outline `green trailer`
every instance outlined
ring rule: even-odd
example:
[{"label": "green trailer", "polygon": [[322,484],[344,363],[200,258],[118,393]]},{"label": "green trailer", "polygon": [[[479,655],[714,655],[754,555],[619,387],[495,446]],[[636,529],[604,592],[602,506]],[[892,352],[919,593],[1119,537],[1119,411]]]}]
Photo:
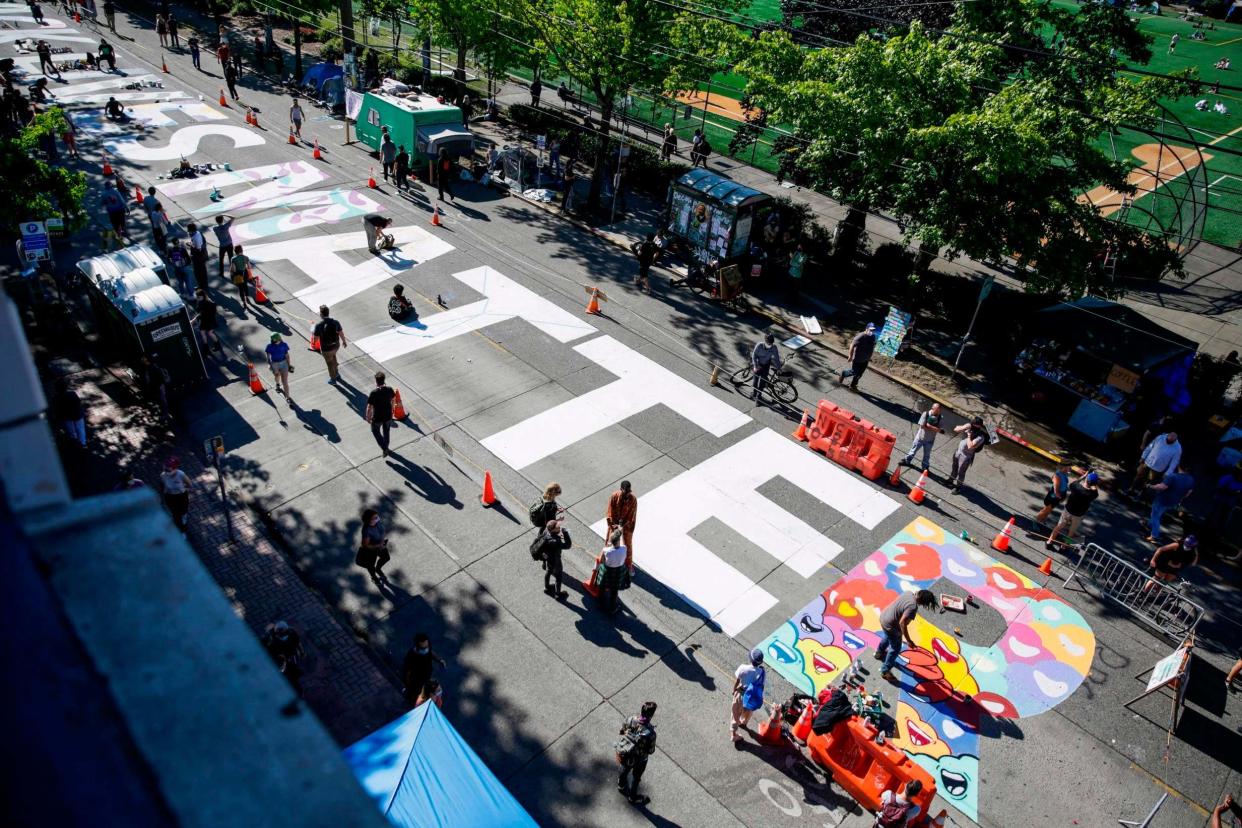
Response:
[{"label": "green trailer", "polygon": [[434,158],[443,147],[452,158],[473,154],[474,140],[472,133],[463,125],[462,110],[430,95],[366,92],[356,117],[355,129],[359,142],[375,151],[380,149],[382,127],[387,127],[394,143],[407,149],[411,154],[412,167]]}]

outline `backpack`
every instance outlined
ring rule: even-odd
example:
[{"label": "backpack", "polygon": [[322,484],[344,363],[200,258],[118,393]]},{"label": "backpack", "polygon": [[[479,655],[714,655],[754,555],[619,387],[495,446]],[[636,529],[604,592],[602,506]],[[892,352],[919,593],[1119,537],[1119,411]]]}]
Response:
[{"label": "backpack", "polygon": [[329,318],[320,321],[315,327],[313,332],[320,340],[320,347],[324,350],[331,350],[339,347],[339,338],[340,326],[333,320]]},{"label": "backpack", "polygon": [[545,511],[545,502],[541,499],[531,505],[529,511],[529,518],[532,525],[541,529],[546,525],[546,521],[544,517]]},{"label": "backpack", "polygon": [[883,805],[877,814],[875,825],[881,828],[904,828],[906,823],[907,815],[913,804],[899,802],[895,795],[888,803]]},{"label": "backpack", "polygon": [[544,533],[541,531],[532,542],[529,549],[533,561],[540,561],[545,559],[544,542]]},{"label": "backpack", "polygon": [[656,734],[650,726],[633,720],[627,720],[620,732],[620,737],[613,746],[620,764],[628,767],[654,753]]}]

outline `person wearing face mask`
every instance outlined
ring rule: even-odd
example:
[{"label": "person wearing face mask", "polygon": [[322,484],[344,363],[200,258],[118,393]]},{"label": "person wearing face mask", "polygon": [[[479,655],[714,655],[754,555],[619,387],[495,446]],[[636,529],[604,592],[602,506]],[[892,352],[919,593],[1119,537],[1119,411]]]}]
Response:
[{"label": "person wearing face mask", "polygon": [[428,634],[419,631],[414,638],[413,645],[406,654],[402,668],[402,678],[405,698],[412,705],[416,705],[421,692],[432,679],[434,667],[438,664],[442,670],[446,668],[446,661],[434,652]]},{"label": "person wearing face mask", "polygon": [[374,509],[367,508],[362,514],[362,525],[360,545],[354,562],[368,571],[372,579],[377,582],[387,580],[381,568],[391,560],[383,524],[378,512]]}]

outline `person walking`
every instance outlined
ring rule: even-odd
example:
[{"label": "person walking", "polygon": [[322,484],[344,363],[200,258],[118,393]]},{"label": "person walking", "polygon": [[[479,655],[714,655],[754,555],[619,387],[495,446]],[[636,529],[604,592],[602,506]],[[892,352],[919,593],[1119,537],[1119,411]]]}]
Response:
[{"label": "person walking", "polygon": [[223,354],[223,347],[216,330],[218,326],[218,307],[208,296],[204,288],[200,287],[195,290],[197,322],[204,348],[210,351],[213,345],[216,353]]},{"label": "person walking", "polygon": [[172,47],[180,50],[181,46],[179,38],[179,24],[173,13],[170,12],[167,17],[167,23],[169,39]]},{"label": "person walking", "polygon": [[382,136],[380,148],[380,157],[382,168],[383,180],[388,181],[393,173],[397,150],[397,146],[393,141],[389,132],[385,129]]},{"label": "person walking", "polygon": [[403,694],[409,704],[414,705],[422,690],[433,678],[433,672],[436,665],[443,669],[447,666],[445,660],[433,651],[429,634],[419,631],[414,637],[413,642],[403,661],[401,674],[403,686]]},{"label": "person walking", "polygon": [[614,527],[608,533],[607,544],[601,552],[600,560],[604,568],[602,574],[598,579],[597,584],[600,591],[599,602],[601,609],[610,614],[614,614],[618,610],[619,600],[619,591],[628,586],[630,573],[628,568],[629,550],[622,542],[622,528]]},{"label": "person walking", "polygon": [[208,255],[206,239],[196,223],[190,222],[186,227],[188,235],[189,254],[196,287],[208,287],[207,265]]},{"label": "person walking", "polygon": [[563,179],[563,192],[560,207],[562,213],[568,213],[571,209],[577,177],[574,168],[572,160],[566,165],[565,172]]},{"label": "person walking", "polygon": [[60,423],[62,427],[69,436],[84,449],[87,441],[83,406],[80,398],[73,388],[69,380],[66,378],[59,381],[57,385],[58,389],[52,403],[55,420]]},{"label": "person walking", "polygon": [[33,21],[40,26],[46,25],[41,5],[33,0],[29,0],[28,5]]},{"label": "person walking", "polygon": [[319,309],[320,320],[313,329],[313,337],[319,341],[320,351],[329,372],[328,384],[335,384],[339,378],[337,357],[338,349],[349,346],[341,324],[330,317],[328,305],[321,305]]},{"label": "person walking", "polygon": [[556,519],[563,511],[557,504],[556,499],[563,492],[558,482],[552,482],[546,485],[540,500],[536,501],[530,508],[529,515],[532,525],[539,529],[543,529],[549,521]]},{"label": "person walking", "polygon": [[110,31],[116,34],[115,23],[115,3],[111,0],[104,0],[102,7],[107,25]]},{"label": "person walking", "polygon": [[449,156],[446,148],[441,147],[438,153],[436,171],[436,180],[439,196],[439,200],[443,201],[445,192],[448,192],[450,200],[456,201],[451,182],[453,166],[453,159]]},{"label": "person walking", "polygon": [[146,212],[151,226],[153,239],[160,252],[164,252],[166,248],[168,223],[164,213],[164,208],[156,193],[154,186],[150,186],[147,191],[147,195],[144,200],[142,206]]},{"label": "person walking", "polygon": [[202,72],[201,61],[201,43],[195,34],[191,34],[187,41],[191,56],[193,67]]},{"label": "person walking", "polygon": [[393,174],[394,183],[398,192],[403,192],[408,186],[408,178],[410,166],[410,157],[408,152],[403,145],[399,145],[397,151],[395,158]]},{"label": "person walking", "polygon": [[699,153],[701,146],[705,139],[701,128],[696,128],[692,136],[689,157],[691,161],[692,167],[697,166]]},{"label": "person walking", "polygon": [[774,372],[779,373],[782,363],[778,347],[773,334],[767,332],[761,342],[757,343],[752,350],[751,358],[753,398],[759,401],[761,389],[769,383],[769,375]]},{"label": "person walking", "polygon": [[1067,540],[1072,540],[1092,504],[1099,496],[1099,475],[1093,471],[1089,471],[1069,484],[1062,513],[1045,544],[1047,551],[1056,551],[1060,545],[1059,538],[1063,533]]},{"label": "person walking", "polygon": [[965,481],[967,472],[979,451],[981,451],[988,439],[988,434],[982,417],[976,416],[972,421],[955,427],[954,433],[963,435],[954,454],[948,483],[952,491],[957,492]]},{"label": "person walking", "polygon": [[851,378],[850,390],[857,391],[859,381],[866,370],[873,355],[876,342],[876,326],[872,323],[868,323],[863,331],[854,337],[851,343],[848,356],[850,367],[842,370],[839,375],[839,384],[843,384],[846,378]]},{"label": "person walking", "polygon": [[914,457],[918,452],[922,451],[921,471],[928,472],[930,465],[930,457],[937,434],[944,433],[941,423],[942,419],[941,407],[940,403],[934,403],[921,413],[917,422],[913,441],[910,450],[900,462],[900,465],[913,466]]},{"label": "person walking", "polygon": [[1188,473],[1180,462],[1174,469],[1166,474],[1161,482],[1148,487],[1154,494],[1148,527],[1147,541],[1160,544],[1161,526],[1164,515],[1171,510],[1177,509],[1184,500],[1191,495],[1195,482],[1193,477]]},{"label": "person walking", "polygon": [[1127,496],[1131,496],[1152,478],[1161,478],[1170,471],[1175,470],[1182,458],[1182,448],[1176,432],[1170,431],[1154,437],[1144,450],[1135,478],[1127,490]]},{"label": "person walking", "polygon": [[63,76],[56,67],[52,55],[50,45],[46,40],[38,40],[36,47],[36,51],[39,61],[39,70],[45,77],[51,74],[59,78]]},{"label": "person walking", "polygon": [[1157,548],[1149,562],[1152,580],[1148,581],[1139,592],[1140,598],[1156,588],[1156,581],[1171,583],[1179,580],[1188,568],[1197,564],[1199,559],[1197,550],[1198,542],[1195,535],[1187,535],[1181,539]]},{"label": "person walking", "polygon": [[542,90],[542,84],[539,78],[535,77],[529,87],[530,98],[532,107],[537,108],[539,107],[539,101]]},{"label": "person walking", "polygon": [[254,306],[250,303],[248,282],[251,281],[251,263],[249,257],[245,255],[242,245],[236,245],[230,264],[231,272],[231,280],[237,288],[243,313],[248,308],[253,310]]},{"label": "person walking", "polygon": [[606,522],[609,534],[614,529],[619,529],[622,533],[623,542],[626,549],[625,565],[632,574],[633,570],[632,558],[633,554],[633,533],[636,525],[637,499],[633,493],[630,481],[622,480],[618,489],[611,494],[607,505]]},{"label": "person walking", "polygon": [[221,68],[222,72],[226,72],[229,62],[230,48],[226,37],[217,43],[216,51],[216,55]]},{"label": "person walking", "polygon": [[285,621],[279,620],[261,637],[261,642],[278,669],[286,678],[298,693],[301,694],[300,679],[302,672],[300,664],[305,655],[299,634]]},{"label": "person walking", "polygon": [[116,234],[128,242],[128,235],[126,227],[126,219],[128,207],[128,203],[123,195],[119,193],[111,180],[106,180],[104,186],[101,201],[111,227]]},{"label": "person walking", "polygon": [[239,95],[237,91],[236,85],[238,78],[238,73],[236,68],[231,62],[224,65],[224,78],[231,98],[235,101],[239,100]]},{"label": "person walking", "polygon": [[1168,54],[1172,55],[1175,51],[1178,44],[1180,40],[1180,33],[1174,33],[1171,37],[1168,49]]},{"label": "person walking", "polygon": [[655,233],[649,232],[646,237],[637,247],[636,254],[638,265],[638,271],[634,282],[638,288],[649,294],[651,293],[649,281],[650,271],[655,261],[659,251],[654,241]]},{"label": "person walking", "polygon": [[304,118],[304,112],[301,106],[298,97],[294,96],[289,111],[289,115],[292,132],[297,139],[301,140],[301,131]]},{"label": "person walking", "polygon": [[157,13],[156,18],[156,30],[161,48],[167,48],[168,44],[168,31],[167,20],[165,16]]},{"label": "person walking", "polygon": [[904,642],[911,648],[916,648],[908,629],[909,625],[917,615],[919,608],[930,609],[936,606],[935,594],[928,590],[922,589],[915,592],[904,592],[883,610],[880,617],[882,636],[874,657],[882,663],[881,677],[890,682],[897,682],[896,678],[892,671]]},{"label": "person walking", "polygon": [[179,458],[171,457],[166,462],[164,471],[160,474],[161,489],[165,505],[172,517],[175,525],[182,533],[186,533],[188,527],[187,518],[189,507],[190,489],[192,485],[191,480],[181,468]]},{"label": "person walking", "polygon": [[621,738],[613,745],[621,768],[618,780],[618,789],[632,804],[640,806],[646,804],[650,801],[649,797],[638,795],[638,788],[650,757],[656,749],[657,736],[652,720],[658,705],[652,701],[646,701],[642,706],[639,715],[628,718],[623,724],[619,733]]},{"label": "person walking", "polygon": [[282,392],[289,404],[293,403],[290,392],[289,383],[289,375],[293,368],[290,358],[291,354],[289,345],[282,341],[281,333],[273,332],[270,337],[270,341],[265,350],[270,368],[273,375],[273,381]]},{"label": "person walking", "polygon": [[762,707],[766,674],[763,664],[764,656],[761,649],[755,648],[750,651],[748,662],[741,665],[735,670],[735,680],[732,690],[731,718],[729,727],[730,737],[735,746],[740,748],[742,739],[738,729],[746,729],[753,713]]},{"label": "person walking", "polygon": [[1069,473],[1072,467],[1068,461],[1060,461],[1051,476],[1050,486],[1043,499],[1043,506],[1034,518],[1037,525],[1044,525],[1054,508],[1064,502],[1068,492],[1069,482]]},{"label": "person walking", "polygon": [[170,379],[168,372],[148,354],[144,354],[141,361],[142,369],[141,381],[159,404],[162,416],[171,419],[167,390]]},{"label": "person walking", "polygon": [[225,214],[218,214],[215,218],[215,224],[212,229],[217,239],[218,249],[218,263],[220,271],[220,279],[224,279],[226,263],[230,262],[236,252],[231,234],[231,226],[234,220],[232,216]]},{"label": "person walking", "polygon": [[386,374],[381,371],[375,374],[375,387],[368,395],[365,416],[377,444],[381,448],[383,457],[389,457],[390,432],[393,419],[393,404],[395,397],[394,389],[386,385]]},{"label": "person walking", "polygon": [[379,243],[384,229],[391,225],[393,220],[378,213],[368,213],[363,218],[364,231],[369,252],[376,255],[380,254]]},{"label": "person walking", "polygon": [[663,137],[661,147],[661,159],[666,162],[670,161],[671,156],[675,154],[677,149],[677,140],[676,131],[671,123],[666,123],[664,127]]},{"label": "person walking", "polygon": [[391,560],[383,523],[376,509],[368,508],[363,511],[361,519],[362,523],[359,548],[354,562],[367,570],[372,580],[377,582],[388,580],[381,569]]},{"label": "person walking", "polygon": [[568,592],[563,589],[563,567],[562,552],[573,545],[568,530],[564,528],[560,520],[549,520],[532,545],[536,550],[536,555],[544,564],[544,592],[561,600],[568,598]]},{"label": "person walking", "polygon": [[442,708],[443,704],[443,689],[440,683],[434,679],[430,679],[425,683],[414,704],[415,709],[425,703],[430,702],[434,704],[437,708]]}]

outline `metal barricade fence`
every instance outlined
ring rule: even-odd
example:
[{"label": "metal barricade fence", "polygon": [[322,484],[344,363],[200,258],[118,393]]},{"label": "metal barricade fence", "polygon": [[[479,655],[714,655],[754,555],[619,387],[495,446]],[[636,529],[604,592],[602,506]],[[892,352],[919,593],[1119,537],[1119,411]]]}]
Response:
[{"label": "metal barricade fence", "polygon": [[1127,609],[1139,620],[1172,639],[1180,640],[1195,629],[1204,612],[1204,608],[1182,595],[1183,580],[1174,585],[1153,577],[1133,564],[1091,542],[1080,549],[1079,561],[1066,581],[1066,587],[1076,577],[1090,581],[1105,597]]}]

